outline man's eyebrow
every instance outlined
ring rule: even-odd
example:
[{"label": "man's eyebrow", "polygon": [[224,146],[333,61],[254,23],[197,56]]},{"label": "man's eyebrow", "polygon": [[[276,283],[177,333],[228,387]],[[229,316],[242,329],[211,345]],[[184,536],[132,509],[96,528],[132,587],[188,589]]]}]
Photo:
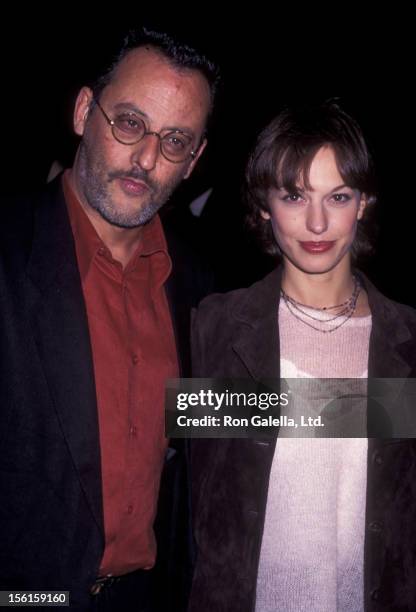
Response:
[{"label": "man's eyebrow", "polygon": [[122,111],[133,112],[147,119],[149,119],[148,115],[132,103],[124,102],[119,102],[121,103],[117,103],[114,107],[115,110]]},{"label": "man's eyebrow", "polygon": [[[114,110],[119,111],[133,112],[143,118],[150,122],[150,118],[147,114],[134,104],[129,102],[121,102],[114,105]],[[181,132],[191,137],[195,137],[194,131],[188,127],[184,126],[177,126],[167,126],[162,129],[162,132],[172,132],[176,131]]]}]

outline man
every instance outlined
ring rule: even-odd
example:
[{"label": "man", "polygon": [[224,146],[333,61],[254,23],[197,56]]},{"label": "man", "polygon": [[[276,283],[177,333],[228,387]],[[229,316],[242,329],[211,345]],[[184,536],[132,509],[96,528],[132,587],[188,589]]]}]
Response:
[{"label": "man", "polygon": [[[72,167],[37,197],[21,199],[3,207],[0,271],[2,371],[0,425],[1,448],[0,469],[0,590],[68,590],[72,610],[152,610],[150,588],[157,547],[153,530],[161,472],[165,456],[178,463],[181,454],[165,447],[163,403],[165,379],[183,374],[183,361],[187,362],[186,335],[190,307],[201,297],[200,278],[172,248],[173,270],[158,212],[179,183],[190,175],[206,145],[205,130],[218,76],[216,66],[188,46],[181,46],[165,34],[145,30],[128,41],[115,64],[92,88],[82,87],[75,104],[74,130],[82,138]],[[171,488],[163,499],[179,508]],[[169,533],[161,521],[161,528],[175,546],[176,533]],[[170,464],[166,469],[178,480],[177,472]],[[177,602],[170,609],[182,609]]]}]

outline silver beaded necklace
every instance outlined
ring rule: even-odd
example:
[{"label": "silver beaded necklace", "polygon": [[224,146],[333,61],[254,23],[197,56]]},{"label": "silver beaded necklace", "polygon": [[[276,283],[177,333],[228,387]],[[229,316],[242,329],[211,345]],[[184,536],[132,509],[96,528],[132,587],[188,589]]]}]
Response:
[{"label": "silver beaded necklace", "polygon": [[[357,302],[361,288],[361,284],[358,278],[354,274],[354,288],[351,296],[345,302],[332,306],[327,306],[319,308],[309,306],[298,301],[291,297],[281,288],[281,295],[290,313],[297,319],[314,330],[324,333],[331,333],[337,330],[351,318],[356,310]],[[330,318],[324,319],[316,316],[303,309],[308,309],[313,311],[322,313],[337,309],[342,309],[336,314]],[[317,321],[322,325],[330,324],[341,317],[343,317],[339,323],[329,329],[325,329],[318,327],[306,319]]]}]

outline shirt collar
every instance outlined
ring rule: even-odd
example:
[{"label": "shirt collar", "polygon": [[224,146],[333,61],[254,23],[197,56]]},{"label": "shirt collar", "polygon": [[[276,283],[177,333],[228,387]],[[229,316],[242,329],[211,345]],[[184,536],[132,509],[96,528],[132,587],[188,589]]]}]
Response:
[{"label": "shirt collar", "polygon": [[[110,260],[114,262],[110,251],[97,233],[70,184],[69,169],[63,173],[63,189],[72,231],[74,236],[81,279],[84,280],[88,273],[90,266],[97,254],[104,255]],[[171,272],[171,261],[169,256],[165,237],[159,215],[155,215],[147,224],[143,225],[139,244],[135,252],[125,270],[127,272],[137,267],[140,257],[148,257],[160,252],[165,255],[166,265],[161,283],[165,281]]]}]

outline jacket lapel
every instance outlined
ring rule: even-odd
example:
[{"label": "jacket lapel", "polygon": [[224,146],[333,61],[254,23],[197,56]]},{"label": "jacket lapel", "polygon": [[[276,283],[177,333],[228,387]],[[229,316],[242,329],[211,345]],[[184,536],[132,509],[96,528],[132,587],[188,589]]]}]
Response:
[{"label": "jacket lapel", "polygon": [[245,366],[252,377],[256,380],[269,378],[274,379],[280,379],[279,346],[278,313],[281,279],[281,268],[277,268],[263,280],[257,283],[247,290],[242,301],[233,312],[233,316],[236,327],[235,340],[233,344],[233,350]]},{"label": "jacket lapel", "polygon": [[49,187],[36,210],[32,250],[27,269],[29,284],[29,308],[32,318],[33,332],[51,396],[64,437],[76,468],[81,485],[99,529],[103,532],[100,449],[98,422],[93,366],[87,319],[78,270],[74,244],[60,182],[55,181]]}]

